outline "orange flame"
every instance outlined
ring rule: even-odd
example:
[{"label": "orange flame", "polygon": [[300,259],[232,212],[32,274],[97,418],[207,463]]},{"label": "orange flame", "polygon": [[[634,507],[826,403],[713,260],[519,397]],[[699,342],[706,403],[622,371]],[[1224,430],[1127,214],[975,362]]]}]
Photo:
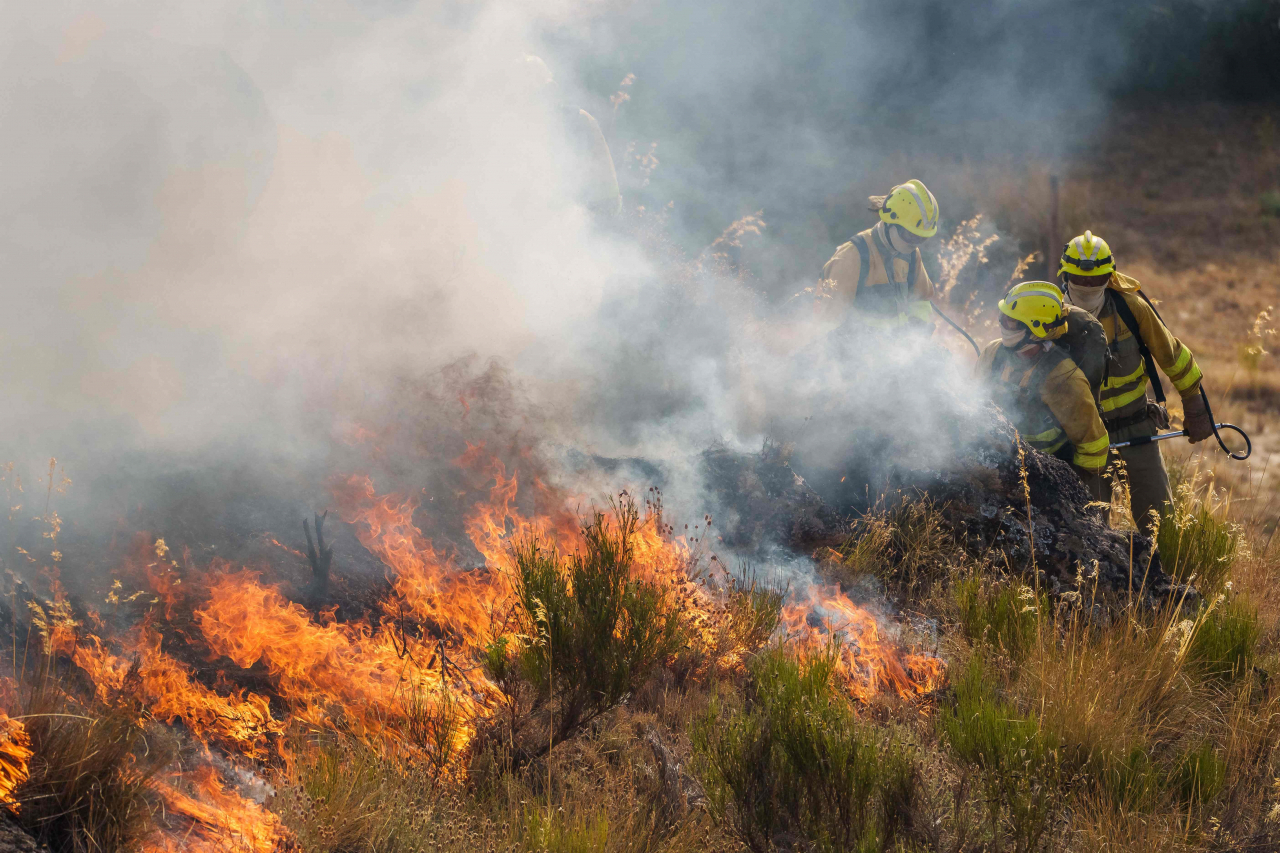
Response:
[{"label": "orange flame", "polygon": [[[412,497],[377,493],[369,476],[351,476],[333,486],[338,513],[354,530],[361,543],[386,565],[391,588],[372,619],[338,621],[333,611],[310,612],[256,571],[218,562],[202,570],[172,558],[164,541],[139,537],[127,566],[135,577],[144,576],[162,606],[147,618],[168,621],[163,633],[148,621],[108,642],[87,632],[60,610],[46,617],[54,646],[90,676],[100,697],[108,702],[135,696],[144,715],[168,723],[182,723],[209,749],[258,763],[283,758],[280,737],[290,724],[313,730],[336,729],[411,750],[433,748],[411,740],[421,734],[421,709],[437,710],[445,700],[460,721],[453,737],[454,755],[463,755],[480,722],[499,708],[500,693],[479,664],[485,644],[506,632],[516,599],[510,556],[512,544],[536,535],[564,552],[583,547],[579,522],[566,497],[535,477],[522,493],[518,475],[477,443],[453,461],[464,472],[468,489],[485,494],[463,515],[463,528],[483,562],[466,569],[455,551],[439,549],[413,520],[421,504]],[[814,585],[791,597],[782,610],[782,634],[801,649],[818,650],[839,636],[839,673],[851,697],[864,702],[886,690],[908,699],[932,692],[944,677],[940,660],[910,652],[885,635],[883,621],[832,585]],[[635,568],[643,579],[668,589],[694,641],[712,648],[725,615],[727,571],[712,557],[710,573],[702,571],[707,532],[675,537],[657,511],[643,517],[632,540]],[[227,787],[211,762],[156,788],[170,811],[190,822],[190,837],[161,839],[151,851],[242,849],[267,853],[286,836],[273,814]],[[188,642],[226,675],[209,688],[189,667],[163,650],[165,636]],[[22,747],[4,747],[4,719],[0,719],[0,802],[16,787]],[[237,670],[254,672],[255,692],[232,688]],[[730,649],[722,660],[738,666],[750,649]]]},{"label": "orange flame", "polygon": [[14,791],[29,778],[29,761],[33,755],[30,745],[30,739],[21,721],[12,718],[0,711],[0,804],[14,813],[19,812],[19,805],[14,799]]},{"label": "orange flame", "polygon": [[224,787],[215,768],[206,765],[196,769],[185,777],[195,796],[189,795],[162,781],[153,781],[153,787],[161,796],[169,812],[188,818],[193,822],[191,831],[179,837],[164,835],[146,847],[144,853],[226,853],[231,850],[246,853],[272,853],[285,835],[285,830],[275,815],[257,804]]},{"label": "orange flame", "polygon": [[905,700],[931,693],[940,685],[945,672],[941,659],[906,652],[882,637],[880,620],[871,612],[855,603],[834,584],[813,586],[783,607],[782,620],[788,634],[801,649],[817,651],[838,638],[839,664],[838,671],[852,697],[865,703],[883,690],[892,690]]}]

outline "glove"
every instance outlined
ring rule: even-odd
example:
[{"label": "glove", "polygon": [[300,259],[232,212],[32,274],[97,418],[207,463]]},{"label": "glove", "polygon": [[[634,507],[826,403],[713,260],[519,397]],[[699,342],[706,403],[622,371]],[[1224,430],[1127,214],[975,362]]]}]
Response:
[{"label": "glove", "polygon": [[1213,424],[1203,398],[1198,394],[1183,398],[1184,418],[1184,428],[1189,442],[1193,444],[1213,436]]}]

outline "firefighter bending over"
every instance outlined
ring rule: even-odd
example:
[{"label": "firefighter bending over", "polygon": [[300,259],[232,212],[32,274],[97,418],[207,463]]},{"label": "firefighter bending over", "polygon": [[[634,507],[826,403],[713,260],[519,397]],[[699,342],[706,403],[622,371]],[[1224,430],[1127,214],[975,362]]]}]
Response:
[{"label": "firefighter bending over", "polygon": [[978,362],[977,375],[989,380],[995,400],[1031,446],[1070,462],[1096,501],[1105,495],[1102,475],[1107,462],[1109,438],[1099,414],[1090,383],[1063,346],[1054,344],[1067,332],[1068,316],[1060,289],[1052,283],[1035,281],[1017,285],[998,303],[1002,338],[987,345]]},{"label": "firefighter bending over", "polygon": [[914,179],[894,187],[888,195],[870,197],[870,209],[878,213],[881,221],[840,246],[824,268],[818,292],[824,311],[829,310],[845,321],[886,329],[912,325],[932,329],[930,300],[934,294],[934,287],[922,265],[919,246],[937,232],[939,208],[936,199],[921,181]]},{"label": "firefighter bending over", "polygon": [[[1193,444],[1214,434],[1211,420],[1199,392],[1202,374],[1190,350],[1171,334],[1141,290],[1139,282],[1118,272],[1111,249],[1103,239],[1087,231],[1065,245],[1059,272],[1071,302],[1095,315],[1103,326],[1110,354],[1108,374],[1100,393],[1102,416],[1112,441],[1121,442],[1143,436],[1150,436],[1169,426],[1163,390],[1153,368],[1158,364],[1182,398],[1186,435]],[[1146,526],[1153,511],[1162,511],[1172,499],[1168,477],[1157,442],[1119,449],[1127,472],[1132,514],[1140,526]],[[1148,400],[1149,385],[1157,400]]]}]

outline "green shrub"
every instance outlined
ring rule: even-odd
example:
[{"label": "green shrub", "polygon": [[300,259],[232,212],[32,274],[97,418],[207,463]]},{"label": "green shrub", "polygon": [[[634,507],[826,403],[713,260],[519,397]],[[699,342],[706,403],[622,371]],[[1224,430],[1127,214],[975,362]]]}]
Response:
[{"label": "green shrub", "polygon": [[1184,802],[1197,803],[1209,802],[1222,790],[1226,775],[1226,762],[1218,755],[1211,742],[1203,741],[1195,748],[1185,754],[1170,776],[1169,786],[1178,793]]},{"label": "green shrub", "polygon": [[1106,758],[1092,762],[1097,765],[1095,783],[1116,809],[1123,811],[1144,810],[1152,804],[1160,789],[1160,778],[1159,769],[1152,760],[1150,750],[1144,745],[1131,747],[1127,754],[1121,755],[1109,753]]},{"label": "green shrub", "polygon": [[668,591],[636,578],[633,543],[639,514],[629,497],[609,516],[598,511],[583,528],[584,552],[564,557],[533,539],[514,550],[521,631],[530,639],[518,653],[522,674],[554,712],[554,729],[548,744],[565,739],[578,728],[618,704],[648,677],[657,664],[675,652],[680,642],[678,615],[668,599]]},{"label": "green shrub", "polygon": [[983,784],[993,838],[998,840],[1003,834],[1011,835],[1020,850],[1034,850],[1049,825],[1057,783],[1057,750],[1054,740],[1042,731],[1035,716],[1021,714],[1014,705],[998,698],[980,657],[974,656],[955,684],[955,705],[941,710],[938,725],[943,736],[959,759],[979,770]]},{"label": "green shrub", "polygon": [[1193,582],[1202,595],[1211,597],[1221,592],[1239,549],[1239,528],[1225,519],[1225,506],[1215,509],[1208,504],[1207,500],[1196,495],[1192,483],[1187,483],[1178,488],[1173,507],[1161,516],[1157,532],[1157,546],[1163,568],[1177,583]]},{"label": "green shrub", "polygon": [[1190,666],[1207,677],[1225,681],[1232,681],[1250,672],[1261,631],[1256,609],[1247,600],[1238,597],[1212,610],[1201,620],[1190,643],[1187,656]]},{"label": "green shrub", "polygon": [[847,698],[831,682],[837,659],[834,649],[811,659],[800,659],[783,650],[772,649],[753,662],[746,706],[729,708],[716,702],[694,727],[693,738],[697,765],[704,779],[712,809],[751,851],[767,853],[779,837],[809,841],[820,851],[886,850],[910,833],[918,789],[918,772],[903,746],[891,739],[887,741],[856,719]]},{"label": "green shrub", "polygon": [[[967,638],[975,644],[986,644],[999,649],[1015,661],[1022,659],[1035,642],[1036,637],[1038,610],[1034,593],[1030,588],[1020,585],[991,582],[975,573],[960,580],[953,586],[952,595],[957,607],[960,626]],[[1041,601],[1040,610],[1047,608],[1047,602]]]}]

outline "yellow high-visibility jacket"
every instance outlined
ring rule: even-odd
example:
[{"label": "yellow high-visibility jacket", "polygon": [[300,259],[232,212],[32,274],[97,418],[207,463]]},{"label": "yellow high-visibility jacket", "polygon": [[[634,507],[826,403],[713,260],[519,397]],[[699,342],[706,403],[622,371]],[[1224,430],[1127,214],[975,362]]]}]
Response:
[{"label": "yellow high-visibility jacket", "polygon": [[1109,283],[1105,302],[1097,317],[1103,326],[1113,359],[1100,394],[1100,403],[1104,419],[1109,423],[1137,418],[1146,410],[1148,380],[1159,381],[1158,377],[1149,377],[1133,332],[1118,316],[1113,300],[1124,299],[1138,324],[1138,331],[1157,365],[1169,378],[1174,387],[1183,398],[1198,395],[1202,374],[1191,351],[1172,335],[1147,302],[1138,293],[1138,284],[1135,280],[1114,272]]},{"label": "yellow high-visibility jacket", "polygon": [[934,287],[923,265],[918,247],[904,254],[893,250],[882,222],[840,245],[825,266],[817,292],[824,311],[829,310],[842,317],[852,309],[859,320],[874,325],[889,326],[902,324],[911,319],[932,323],[930,301],[934,295]]},{"label": "yellow high-visibility jacket", "polygon": [[1014,424],[1027,442],[1042,452],[1064,456],[1066,444],[1071,444],[1070,459],[1076,467],[1098,473],[1106,466],[1109,445],[1108,432],[1099,415],[1088,381],[1063,348],[1047,343],[1043,351],[1033,359],[1025,359],[996,339],[985,348],[978,363],[977,375],[990,380],[994,399]]}]

